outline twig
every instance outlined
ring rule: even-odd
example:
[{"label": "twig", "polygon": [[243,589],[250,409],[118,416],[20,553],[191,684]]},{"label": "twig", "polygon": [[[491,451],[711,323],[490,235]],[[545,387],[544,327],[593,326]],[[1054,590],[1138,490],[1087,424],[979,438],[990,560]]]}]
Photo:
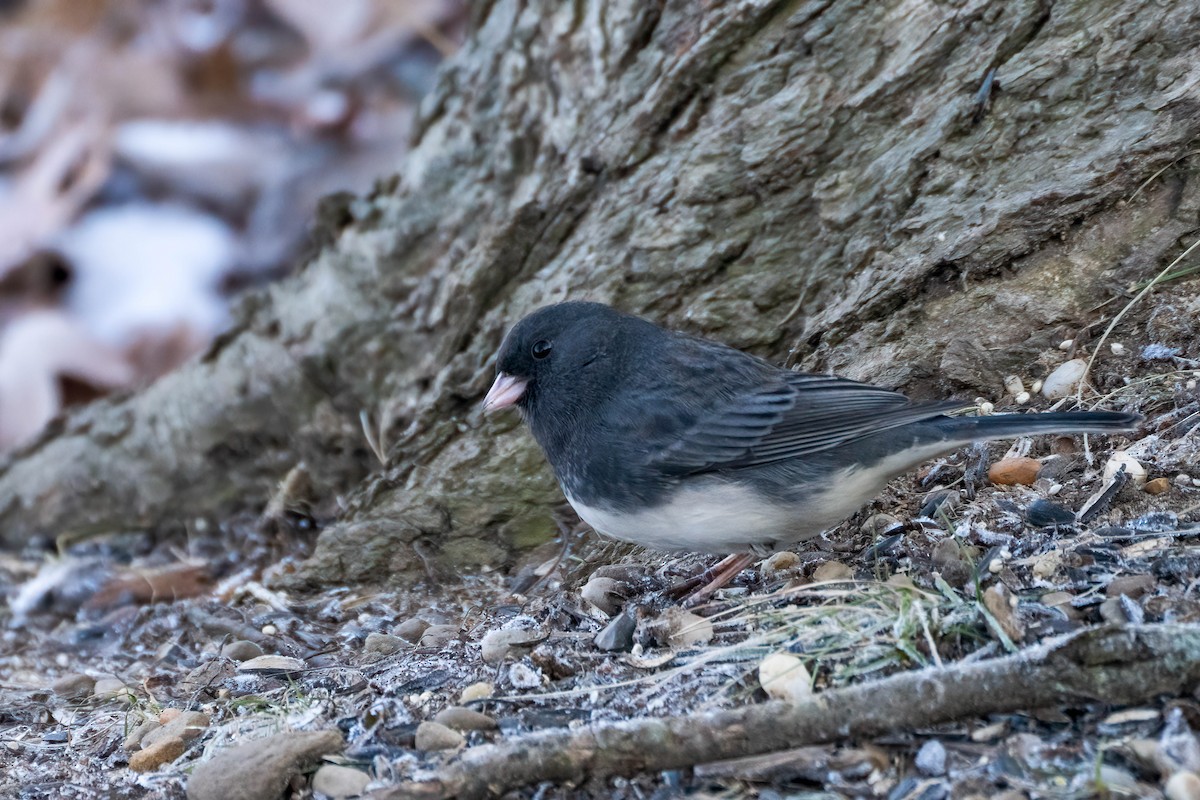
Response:
[{"label": "twig", "polygon": [[1200,625],[1160,624],[1139,626],[1106,626],[1056,638],[1013,655],[973,664],[919,670],[852,687],[825,692],[800,705],[773,702],[707,714],[639,720],[538,733],[502,743],[471,748],[439,772],[374,793],[375,800],[436,797],[475,798],[497,796],[515,788],[544,781],[577,784],[589,779],[667,770],[811,744],[920,728],[962,718],[1075,703],[1099,702],[1121,704],[1143,702],[1160,693],[1178,693],[1200,682]]}]

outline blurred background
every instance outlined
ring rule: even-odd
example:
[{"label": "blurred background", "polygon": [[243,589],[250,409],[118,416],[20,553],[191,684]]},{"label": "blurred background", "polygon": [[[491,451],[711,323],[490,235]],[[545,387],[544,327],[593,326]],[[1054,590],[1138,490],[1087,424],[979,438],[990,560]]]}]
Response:
[{"label": "blurred background", "polygon": [[361,192],[394,172],[407,147],[415,108],[431,84],[436,67],[462,40],[466,12],[459,0],[0,0],[0,454],[28,442],[65,407],[116,390],[138,388],[202,350],[226,323],[230,301],[239,291],[286,274],[306,248],[309,223],[321,197],[340,191]]}]

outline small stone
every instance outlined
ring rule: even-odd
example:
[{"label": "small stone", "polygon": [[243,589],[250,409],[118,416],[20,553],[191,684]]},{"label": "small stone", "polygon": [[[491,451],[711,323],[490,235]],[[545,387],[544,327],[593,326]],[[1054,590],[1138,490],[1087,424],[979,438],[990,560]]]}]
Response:
[{"label": "small stone", "polygon": [[439,751],[455,749],[465,744],[465,739],[462,734],[440,723],[431,721],[424,721],[418,726],[415,736],[415,745],[418,750],[427,751]]},{"label": "small stone", "polygon": [[630,590],[629,584],[610,577],[598,576],[593,574],[581,590],[582,598],[592,604],[603,613],[610,617],[618,613],[624,606],[628,598]]},{"label": "small stone", "polygon": [[1146,483],[1147,475],[1146,468],[1135,457],[1124,451],[1118,451],[1109,458],[1104,467],[1104,478],[1107,483],[1115,479],[1116,474],[1122,470],[1131,478],[1135,486],[1142,487]]},{"label": "small stone", "polygon": [[611,620],[609,624],[596,635],[594,643],[599,650],[627,652],[632,650],[634,633],[636,629],[636,619],[627,609]]},{"label": "small stone", "polygon": [[159,742],[169,738],[177,737],[184,741],[189,741],[200,736],[210,724],[210,717],[202,712],[190,711],[183,711],[157,729],[147,733],[140,742],[143,749],[148,748]]},{"label": "small stone", "polygon": [[508,678],[511,685],[515,688],[521,690],[531,690],[541,688],[546,681],[544,673],[537,667],[523,660],[515,663],[509,668]]},{"label": "small stone", "polygon": [[164,725],[168,724],[180,716],[183,712],[180,708],[169,707],[160,712],[158,719],[159,725]]},{"label": "small stone", "polygon": [[1099,610],[1101,618],[1106,622],[1112,624],[1125,624],[1131,621],[1125,609],[1120,596],[1106,598],[1101,604]]},{"label": "small stone", "polygon": [[1143,488],[1147,494],[1156,495],[1162,494],[1170,490],[1170,480],[1165,477],[1160,477],[1147,481]]},{"label": "small stone", "polygon": [[411,646],[409,641],[400,637],[382,633],[374,632],[367,635],[363,648],[365,653],[374,653],[385,656],[393,654]]},{"label": "small stone", "polygon": [[1200,800],[1200,776],[1190,771],[1181,771],[1173,774],[1167,782],[1164,791],[1167,800]]},{"label": "small stone", "polygon": [[1116,342],[1110,343],[1110,350],[1114,356],[1122,356],[1126,354],[1127,350],[1124,344]]},{"label": "small stone", "polygon": [[229,644],[222,649],[221,654],[226,657],[234,661],[241,662],[247,661],[260,656],[264,654],[262,647],[256,643],[248,640],[237,640]]},{"label": "small stone", "polygon": [[1136,599],[1154,590],[1156,581],[1152,575],[1144,574],[1135,574],[1133,575],[1123,575],[1112,580],[1106,588],[1106,596],[1111,598],[1123,595]]},{"label": "small stone", "polygon": [[419,618],[414,617],[407,620],[396,627],[393,632],[393,634],[411,643],[419,643],[423,635],[430,626],[430,624]]},{"label": "small stone", "polygon": [[1007,393],[1014,397],[1023,393],[1026,391],[1023,381],[1018,375],[1009,375],[1004,380],[1004,387]]},{"label": "small stone", "polygon": [[763,659],[759,666],[758,675],[760,684],[770,698],[799,704],[813,696],[811,676],[801,660],[794,655],[786,653],[774,653]]},{"label": "small stone", "polygon": [[440,624],[429,626],[422,635],[419,641],[419,645],[424,648],[442,649],[459,638],[459,629],[457,625]]},{"label": "small stone", "polygon": [[293,777],[308,769],[322,757],[341,750],[344,745],[341,734],[334,730],[318,731],[288,731],[220,750],[209,759],[197,764],[187,782],[187,800],[230,800],[234,798],[277,798],[282,796]]},{"label": "small stone", "polygon": [[1028,523],[1035,527],[1048,527],[1073,525],[1076,520],[1074,512],[1059,504],[1043,499],[1037,499],[1027,507],[1025,516]]},{"label": "small stone", "polygon": [[1032,399],[1031,395],[1027,390],[1018,394],[1014,399],[1015,403],[1019,405],[1024,405],[1029,403]]},{"label": "small stone", "polygon": [[173,761],[181,756],[185,749],[185,744],[182,738],[175,736],[171,736],[162,739],[132,754],[129,759],[128,765],[131,770],[139,773],[152,771],[162,765]]},{"label": "small stone", "polygon": [[129,687],[120,679],[113,677],[105,677],[95,681],[93,689],[93,696],[99,699],[112,699],[120,697],[129,700],[133,699],[133,694]]},{"label": "small stone", "polygon": [[1008,721],[1002,720],[973,730],[970,735],[970,739],[974,742],[978,743],[995,741],[1005,735],[1008,730]]},{"label": "small stone", "polygon": [[945,748],[938,739],[926,741],[919,750],[915,758],[915,765],[920,772],[928,776],[935,777],[944,774],[946,769],[947,753]]},{"label": "small stone", "polygon": [[1086,375],[1087,367],[1087,360],[1078,358],[1062,363],[1043,380],[1042,393],[1047,399],[1055,400],[1067,397],[1076,391],[1079,385]]},{"label": "small stone", "polygon": [[491,683],[482,681],[471,684],[464,688],[460,695],[459,702],[465,704],[474,701],[492,697],[494,693],[494,688]]},{"label": "small stone", "polygon": [[335,764],[324,764],[317,770],[312,779],[312,788],[314,793],[325,796],[334,800],[345,800],[349,798],[361,796],[365,791],[371,780],[370,775],[360,770]]},{"label": "small stone", "polygon": [[1036,480],[1042,464],[1036,459],[1025,457],[1003,459],[991,465],[988,471],[988,478],[994,485],[1032,485]]},{"label": "small stone", "polygon": [[765,577],[779,577],[787,573],[794,572],[802,562],[798,554],[790,551],[780,551],[774,553],[761,563],[760,570]]},{"label": "small stone", "polygon": [[1182,488],[1190,488],[1192,485],[1192,479],[1190,475],[1186,473],[1180,473],[1174,477],[1174,481],[1175,485]]},{"label": "small stone", "polygon": [[987,400],[978,403],[978,414],[981,416],[987,416],[993,413],[995,408],[993,403]]},{"label": "small stone", "polygon": [[278,628],[273,624],[268,623],[262,626],[261,631],[264,635],[271,636],[278,634]]},{"label": "small stone", "polygon": [[845,581],[853,578],[853,571],[849,566],[841,562],[832,560],[823,562],[814,569],[812,579],[816,583],[835,581]]},{"label": "small stone", "polygon": [[509,657],[519,657],[525,654],[536,644],[546,638],[543,631],[519,628],[507,628],[490,631],[481,639],[481,655],[484,662],[493,665],[500,664]]},{"label": "small stone", "polygon": [[708,619],[691,612],[677,608],[671,608],[665,614],[668,625],[668,633],[667,637],[669,645],[674,648],[684,648],[697,644],[710,642],[714,635],[713,623]]},{"label": "small stone", "polygon": [[263,655],[243,662],[237,668],[238,672],[249,673],[255,673],[271,675],[284,675],[302,672],[306,667],[306,663],[302,659],[278,655]]},{"label": "small stone", "polygon": [[1065,351],[1069,351],[1074,345],[1074,339],[1066,339],[1058,344],[1058,349]]},{"label": "small stone", "polygon": [[460,706],[451,706],[442,710],[433,718],[435,722],[460,732],[490,730],[496,729],[498,725],[495,719],[478,711]]},{"label": "small stone", "polygon": [[51,688],[57,696],[68,699],[73,699],[85,697],[93,693],[97,682],[94,678],[80,673],[70,673],[54,681]]},{"label": "small stone", "polygon": [[151,732],[161,727],[159,722],[151,719],[143,721],[132,730],[125,739],[122,746],[128,752],[132,752],[138,750],[141,746],[142,741],[145,736]]},{"label": "small stone", "polygon": [[1040,394],[1041,390],[1043,386],[1043,381],[1039,379],[1033,382],[1030,387],[1029,391],[1035,395]]}]

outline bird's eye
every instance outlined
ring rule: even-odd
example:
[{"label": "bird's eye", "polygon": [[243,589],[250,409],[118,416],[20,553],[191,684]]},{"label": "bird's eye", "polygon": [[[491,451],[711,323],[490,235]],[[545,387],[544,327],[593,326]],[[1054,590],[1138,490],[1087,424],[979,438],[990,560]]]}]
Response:
[{"label": "bird's eye", "polygon": [[546,358],[550,353],[552,349],[552,345],[550,341],[546,340],[539,340],[532,345],[531,352],[533,357],[540,360]]}]

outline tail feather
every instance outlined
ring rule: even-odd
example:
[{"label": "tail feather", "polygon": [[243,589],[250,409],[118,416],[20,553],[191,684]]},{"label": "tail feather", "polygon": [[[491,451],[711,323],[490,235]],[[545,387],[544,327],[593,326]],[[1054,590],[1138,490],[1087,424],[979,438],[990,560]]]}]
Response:
[{"label": "tail feather", "polygon": [[1102,411],[1074,411],[945,418],[939,425],[949,438],[978,441],[1028,435],[1052,433],[1119,433],[1134,430],[1142,421],[1142,416],[1130,413]]}]

